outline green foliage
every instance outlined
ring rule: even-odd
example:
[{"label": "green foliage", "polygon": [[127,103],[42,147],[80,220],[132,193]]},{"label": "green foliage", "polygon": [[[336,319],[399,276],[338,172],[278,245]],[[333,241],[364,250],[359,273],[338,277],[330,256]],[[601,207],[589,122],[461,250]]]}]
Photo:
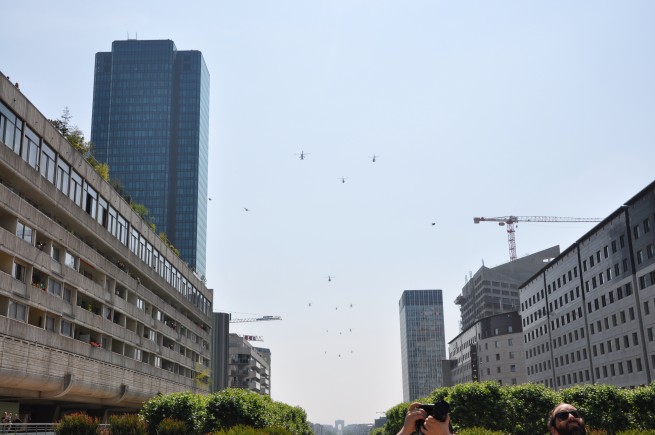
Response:
[{"label": "green foliage", "polygon": [[503,435],[503,431],[493,431],[488,429],[477,427],[474,427],[470,428],[462,429],[458,431],[458,435]]},{"label": "green foliage", "polygon": [[226,389],[209,396],[206,407],[207,418],[205,427],[205,431],[215,431],[226,430],[232,427],[241,425],[254,428],[271,430],[275,427],[284,429],[295,435],[311,435],[313,432],[307,421],[305,411],[298,407],[293,407],[280,402],[273,402],[269,396],[263,396],[256,393],[240,389]]},{"label": "green foliage", "polygon": [[376,428],[372,430],[369,435],[385,435],[384,428]]},{"label": "green foliage", "polygon": [[58,435],[96,435],[98,431],[98,420],[83,413],[76,413],[63,416],[56,428],[54,432]]},{"label": "green foliage", "polygon": [[140,412],[141,417],[147,422],[149,433],[151,435],[157,435],[160,423],[166,418],[173,419],[185,422],[185,435],[196,435],[202,433],[202,429],[205,423],[206,414],[205,407],[207,397],[186,392],[182,393],[175,393],[167,395],[157,395],[149,401],[145,403]]},{"label": "green foliage", "polygon": [[133,211],[139,215],[142,219],[146,220],[147,216],[149,215],[149,211],[147,207],[146,207],[142,204],[132,202],[130,205]]},{"label": "green foliage", "polygon": [[230,428],[221,430],[216,432],[212,432],[211,435],[294,435],[289,431],[287,429],[276,427],[265,429],[255,428],[248,426],[243,425],[239,425]]},{"label": "green foliage", "polygon": [[510,430],[513,435],[533,435],[547,432],[547,418],[548,414],[561,400],[558,394],[552,390],[540,384],[523,384],[506,387],[504,389],[508,406],[506,413],[511,416],[511,425],[506,426],[506,430]]},{"label": "green foliage", "polygon": [[183,421],[171,418],[165,418],[158,424],[156,432],[157,435],[185,435],[187,428],[187,424]]},{"label": "green foliage", "polygon": [[655,383],[652,383],[648,386],[640,387],[626,392],[631,407],[632,421],[634,427],[640,429],[655,429]]},{"label": "green foliage", "polygon": [[508,415],[507,409],[508,407],[501,387],[495,382],[483,382],[481,383],[475,383],[459,384],[452,387],[448,398],[451,408],[451,418],[453,427],[482,427],[494,430],[500,430],[506,427]]},{"label": "green foliage", "polygon": [[655,429],[650,429],[642,430],[633,429],[629,430],[621,431],[617,432],[617,435],[655,435]]},{"label": "green foliage", "polygon": [[109,418],[109,421],[111,429],[111,435],[146,435],[148,432],[146,423],[142,418],[135,414],[124,414],[122,415],[114,415]]},{"label": "green foliage", "polygon": [[630,405],[628,399],[628,395],[614,386],[601,384],[589,384],[585,385],[579,385],[560,391],[563,402],[572,404],[582,412],[584,417],[585,422],[588,428],[607,430],[609,434],[614,434],[618,430],[622,430],[630,427]]},{"label": "green foliage", "polygon": [[226,389],[210,396],[207,403],[207,423],[206,430],[220,430],[234,426],[241,425],[257,428],[263,428],[272,425],[272,414],[269,409],[272,402],[269,396],[262,396],[253,392],[248,391],[241,389]]},{"label": "green foliage", "polygon": [[384,431],[384,435],[396,435],[400,430],[404,424],[405,418],[409,408],[410,403],[401,403],[393,407],[386,411],[386,415],[387,419],[383,427]]}]

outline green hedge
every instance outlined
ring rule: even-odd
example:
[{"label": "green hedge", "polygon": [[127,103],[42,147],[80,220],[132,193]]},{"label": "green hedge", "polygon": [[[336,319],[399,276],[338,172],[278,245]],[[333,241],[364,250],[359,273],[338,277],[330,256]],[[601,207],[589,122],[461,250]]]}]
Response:
[{"label": "green hedge", "polygon": [[[546,422],[548,412],[560,402],[570,403],[582,411],[589,433],[616,434],[628,435],[639,434],[648,434],[655,429],[655,383],[633,389],[620,389],[611,385],[596,384],[581,385],[558,391],[536,384],[527,384],[500,387],[495,382],[482,382],[465,384],[435,389],[428,398],[415,400],[424,403],[445,399],[451,406],[451,419],[453,427],[460,433],[470,433],[465,431],[481,428],[512,435],[538,435],[547,433]],[[403,425],[405,416],[410,403],[401,403],[389,409],[386,413],[387,421],[382,429],[376,432],[382,435],[395,435]]]},{"label": "green hedge", "polygon": [[184,435],[198,435],[207,433],[225,431],[237,426],[247,427],[253,429],[265,429],[272,435],[312,435],[313,432],[307,420],[305,411],[301,408],[274,401],[269,397],[241,389],[226,389],[217,393],[206,395],[196,395],[189,393],[178,393],[167,395],[159,395],[147,402],[143,407],[140,414],[147,423],[150,431],[150,435],[156,435],[161,432],[159,425],[166,417],[186,423]]}]

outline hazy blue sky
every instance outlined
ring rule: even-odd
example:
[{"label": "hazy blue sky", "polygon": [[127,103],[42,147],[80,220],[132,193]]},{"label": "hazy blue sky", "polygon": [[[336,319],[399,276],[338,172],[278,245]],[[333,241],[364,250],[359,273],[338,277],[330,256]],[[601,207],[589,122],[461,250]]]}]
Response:
[{"label": "hazy blue sky", "polygon": [[[459,309],[454,303],[468,272],[508,261],[506,231],[493,223],[473,224],[473,216],[531,215],[605,217],[654,179],[655,145],[655,3],[651,1],[474,1],[366,0],[114,1],[110,2],[22,0],[2,3],[0,33],[0,71],[20,83],[21,90],[48,118],[58,118],[66,105],[78,126],[90,137],[94,54],[111,50],[112,41],[128,38],[173,40],[179,50],[201,50],[211,75],[208,287],[215,289],[215,311],[283,316],[283,321],[235,324],[232,332],[263,336],[272,353],[272,398],[305,408],[311,421],[325,423],[344,418],[347,424],[369,422],[402,399],[398,302],[403,289],[443,289],[447,342],[458,334]],[[519,257],[558,244],[564,249],[593,226],[589,224],[527,223],[518,225],[516,236]],[[295,155],[303,150],[310,155],[302,161]]]}]

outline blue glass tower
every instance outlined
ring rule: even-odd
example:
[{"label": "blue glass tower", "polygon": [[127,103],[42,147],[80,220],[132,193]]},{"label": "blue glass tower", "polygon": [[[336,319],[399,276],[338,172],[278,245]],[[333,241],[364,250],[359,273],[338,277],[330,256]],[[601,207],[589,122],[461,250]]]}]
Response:
[{"label": "blue glass tower", "polygon": [[446,359],[444,321],[442,290],[405,290],[399,302],[401,335],[401,346],[403,389],[403,401],[408,402],[426,397],[436,388],[443,386],[442,360]]},{"label": "blue glass tower", "polygon": [[150,220],[155,224],[158,233],[164,232],[169,240],[180,252],[180,256],[202,275],[206,269],[206,249],[208,157],[209,87],[209,73],[200,51],[178,51],[172,40],[127,40],[112,42],[112,52],[100,52],[96,54],[91,138],[96,159],[109,164],[111,180],[119,182],[132,200],[148,208]]}]

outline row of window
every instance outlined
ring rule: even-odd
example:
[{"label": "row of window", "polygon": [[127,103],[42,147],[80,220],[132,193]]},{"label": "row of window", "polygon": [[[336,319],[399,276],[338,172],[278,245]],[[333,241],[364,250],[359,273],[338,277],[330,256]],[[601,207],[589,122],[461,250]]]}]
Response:
[{"label": "row of window", "polygon": [[[154,269],[173,287],[206,315],[211,314],[211,304],[206,297],[169,263],[165,256],[152,246],[135,228],[130,228],[128,220],[116,210],[59,155],[41,138],[35,133],[18,117],[0,102],[0,139],[17,154],[22,156],[31,166],[94,219],[123,244],[129,247],[141,260]],[[131,235],[128,244],[128,234]]]}]

